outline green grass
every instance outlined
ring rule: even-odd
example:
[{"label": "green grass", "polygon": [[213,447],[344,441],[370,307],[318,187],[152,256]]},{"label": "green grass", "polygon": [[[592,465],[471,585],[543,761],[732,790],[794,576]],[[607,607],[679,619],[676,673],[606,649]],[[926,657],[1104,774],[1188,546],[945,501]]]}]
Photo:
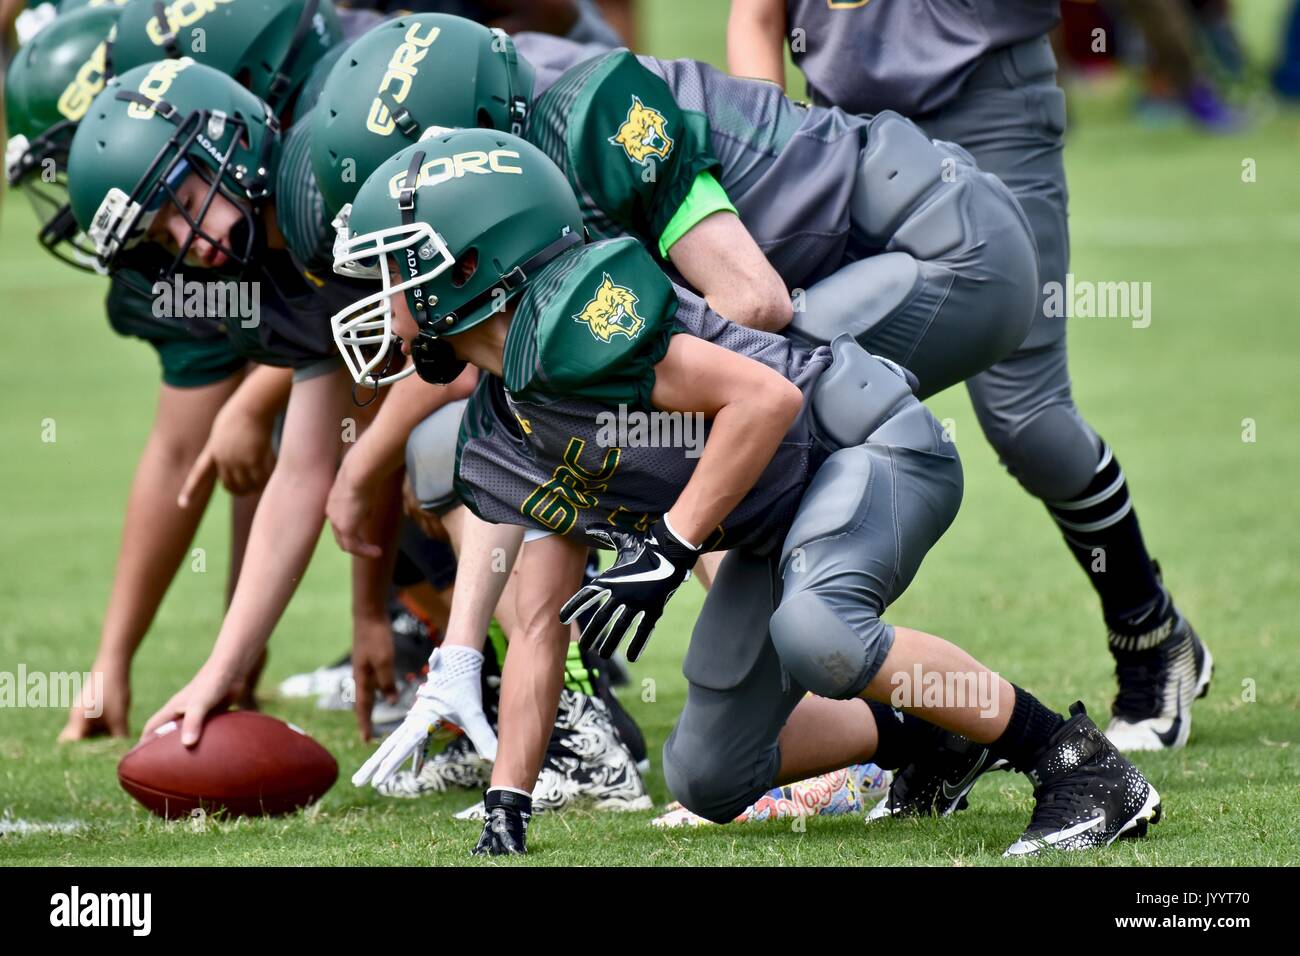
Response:
[{"label": "green grass", "polygon": [[[1237,138],[1207,138],[1182,129],[1147,131],[1127,122],[1122,92],[1076,94],[1075,132],[1067,154],[1072,192],[1073,270],[1082,279],[1151,281],[1154,319],[1145,330],[1121,320],[1076,320],[1071,327],[1072,368],[1079,405],[1124,462],[1149,541],[1180,604],[1213,648],[1219,668],[1209,698],[1197,704],[1191,746],[1179,753],[1142,756],[1138,762],[1164,796],[1166,817],[1151,839],[1064,861],[1075,865],[1274,864],[1296,861],[1300,820],[1300,662],[1289,634],[1299,586],[1295,482],[1300,472],[1295,275],[1300,235],[1300,181],[1294,173],[1300,121],[1278,113]],[[64,670],[89,666],[107,593],[129,476],[150,423],[158,369],[148,348],[113,336],[102,317],[102,282],[74,274],[36,249],[26,211],[10,201],[0,231],[0,284],[9,384],[0,429],[0,670]],[[352,788],[345,779],[366,755],[348,716],[270,699],[266,709],[305,727],[337,755],[344,778],[312,813],[276,820],[167,825],[149,816],[118,788],[113,769],[127,742],[55,746],[64,713],[49,709],[0,711],[0,812],[28,821],[83,821],[77,834],[0,837],[0,862],[103,865],[464,863],[478,826],[451,819],[472,794],[395,803]],[[890,619],[946,635],[1062,710],[1076,697],[1103,715],[1114,687],[1095,600],[1044,511],[999,470],[959,389],[932,402],[939,417],[953,419],[967,470],[966,506]],[[858,818],[812,819],[802,833],[783,823],[662,833],[647,826],[651,814],[542,816],[535,821],[526,864],[991,864],[1018,833],[1031,803],[1027,782],[999,774],[975,790],[970,811],[952,820],[865,827]],[[136,664],[132,718],[135,728],[198,668],[219,626],[226,546],[225,505],[219,501],[195,541],[208,552],[208,573],[181,572]],[[267,686],[337,655],[349,641],[346,564],[327,539],[273,641]],[[634,678],[655,681],[655,701],[626,698],[657,753],[684,699],[680,662],[701,592],[691,585],[674,602]],[[654,53],[721,58],[721,6],[657,1],[643,40]],[[1251,3],[1248,33],[1258,45],[1274,34],[1267,19],[1279,4]],[[669,799],[657,766],[647,781],[658,804]],[[1256,160],[1258,182],[1240,182],[1244,158]],[[57,443],[40,440],[46,417],[56,421]],[[1256,420],[1257,442],[1241,440],[1245,418]]]}]

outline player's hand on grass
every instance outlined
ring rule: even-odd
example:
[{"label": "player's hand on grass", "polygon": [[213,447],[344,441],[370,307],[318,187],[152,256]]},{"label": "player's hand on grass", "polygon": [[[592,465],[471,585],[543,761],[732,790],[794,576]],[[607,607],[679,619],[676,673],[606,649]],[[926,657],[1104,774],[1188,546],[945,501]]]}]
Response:
[{"label": "player's hand on grass", "polygon": [[484,801],[485,817],[484,828],[478,842],[472,851],[472,855],[510,855],[526,853],[526,833],[532,810],[531,796],[518,790],[501,787],[488,788]]},{"label": "player's hand on grass", "polygon": [[395,676],[392,626],[386,614],[378,617],[354,618],[352,659],[355,694],[354,708],[362,740],[370,741],[373,731],[371,717],[377,691],[391,703],[395,703],[397,698]]},{"label": "player's hand on grass", "polygon": [[67,722],[57,737],[60,742],[76,741],[101,736],[126,737],[129,733],[128,718],[131,696],[128,673],[122,667],[101,665],[98,661],[92,666],[92,674],[102,675],[102,683],[93,681],[83,687],[81,697],[71,708]]},{"label": "player's hand on grass", "polygon": [[182,744],[188,747],[197,744],[201,736],[203,723],[209,714],[220,709],[225,709],[241,689],[236,682],[221,676],[205,665],[187,685],[178,692],[147,721],[140,739],[147,738],[166,723],[176,721],[180,723]]},{"label": "player's hand on grass", "polygon": [[438,647],[430,657],[428,677],[417,693],[416,700],[406,718],[352,777],[354,786],[377,785],[385,780],[414,755],[418,764],[421,759],[430,733],[440,724],[449,724],[459,728],[468,736],[478,754],[486,760],[496,760],[497,738],[482,708],[481,682],[482,654],[474,649],[457,645]]},{"label": "player's hand on grass", "polygon": [[580,647],[608,660],[616,651],[625,637],[632,636],[625,655],[630,662],[638,659],[668,601],[683,581],[687,580],[699,554],[698,550],[679,540],[660,519],[645,533],[625,531],[608,525],[588,529],[587,535],[618,552],[613,565],[570,598],[560,610],[560,621],[566,625],[588,610],[595,610],[582,628]]},{"label": "player's hand on grass", "polygon": [[231,495],[247,495],[261,490],[269,479],[275,464],[272,442],[272,423],[247,412],[232,402],[223,407],[214,420],[207,442],[193,465],[178,497],[179,507],[186,508],[197,490],[210,480],[213,473]]}]

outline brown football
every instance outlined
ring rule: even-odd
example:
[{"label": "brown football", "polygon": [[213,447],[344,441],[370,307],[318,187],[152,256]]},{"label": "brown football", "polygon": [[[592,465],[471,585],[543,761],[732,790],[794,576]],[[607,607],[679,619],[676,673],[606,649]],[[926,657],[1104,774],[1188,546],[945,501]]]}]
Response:
[{"label": "brown football", "polygon": [[171,722],[129,751],[118,764],[118,779],[124,789],[151,812],[170,819],[189,816],[194,810],[221,811],[233,816],[281,815],[312,803],[328,791],[338,777],[338,766],[331,754],[304,732],[289,724],[257,712],[235,711],[215,715],[206,722],[198,745],[189,749],[180,743],[179,725]]}]

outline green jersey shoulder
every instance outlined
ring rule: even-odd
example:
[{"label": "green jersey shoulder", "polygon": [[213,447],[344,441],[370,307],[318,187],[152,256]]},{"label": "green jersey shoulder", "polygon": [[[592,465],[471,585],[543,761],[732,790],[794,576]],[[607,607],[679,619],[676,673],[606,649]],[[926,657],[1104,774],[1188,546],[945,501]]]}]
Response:
[{"label": "green jersey shoulder", "polygon": [[678,300],[672,284],[635,239],[625,238],[593,243],[578,249],[548,266],[530,285],[517,306],[506,341],[502,375],[508,392],[522,400],[535,401],[563,397],[582,397],[613,406],[620,404],[648,409],[654,382],[654,367],[664,356],[676,327]]},{"label": "green jersey shoulder", "polygon": [[533,106],[528,125],[528,138],[565,170],[579,200],[589,232],[598,239],[631,233],[655,248],[701,176],[715,178],[721,170],[709,144],[709,125],[704,114],[682,110],[665,80],[646,69],[628,50],[620,50],[584,62],[565,72]]}]

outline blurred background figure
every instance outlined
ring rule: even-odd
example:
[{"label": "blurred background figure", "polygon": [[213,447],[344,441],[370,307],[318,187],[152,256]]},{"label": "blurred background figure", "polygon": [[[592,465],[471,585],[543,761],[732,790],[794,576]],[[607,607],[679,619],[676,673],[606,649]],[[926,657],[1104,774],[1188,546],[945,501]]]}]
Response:
[{"label": "blurred background figure", "polygon": [[1137,118],[1152,124],[1169,123],[1185,116],[1200,127],[1216,132],[1230,132],[1242,126],[1243,114],[1229,102],[1226,92],[1239,91],[1246,78],[1246,60],[1231,21],[1228,0],[1062,0],[1062,23],[1053,39],[1059,58],[1079,71],[1092,75],[1124,65],[1137,72],[1140,91],[1136,103]]},{"label": "blurred background figure", "polygon": [[1295,0],[1292,5],[1283,36],[1280,62],[1273,74],[1273,85],[1278,94],[1288,99],[1300,99],[1300,0]]}]

